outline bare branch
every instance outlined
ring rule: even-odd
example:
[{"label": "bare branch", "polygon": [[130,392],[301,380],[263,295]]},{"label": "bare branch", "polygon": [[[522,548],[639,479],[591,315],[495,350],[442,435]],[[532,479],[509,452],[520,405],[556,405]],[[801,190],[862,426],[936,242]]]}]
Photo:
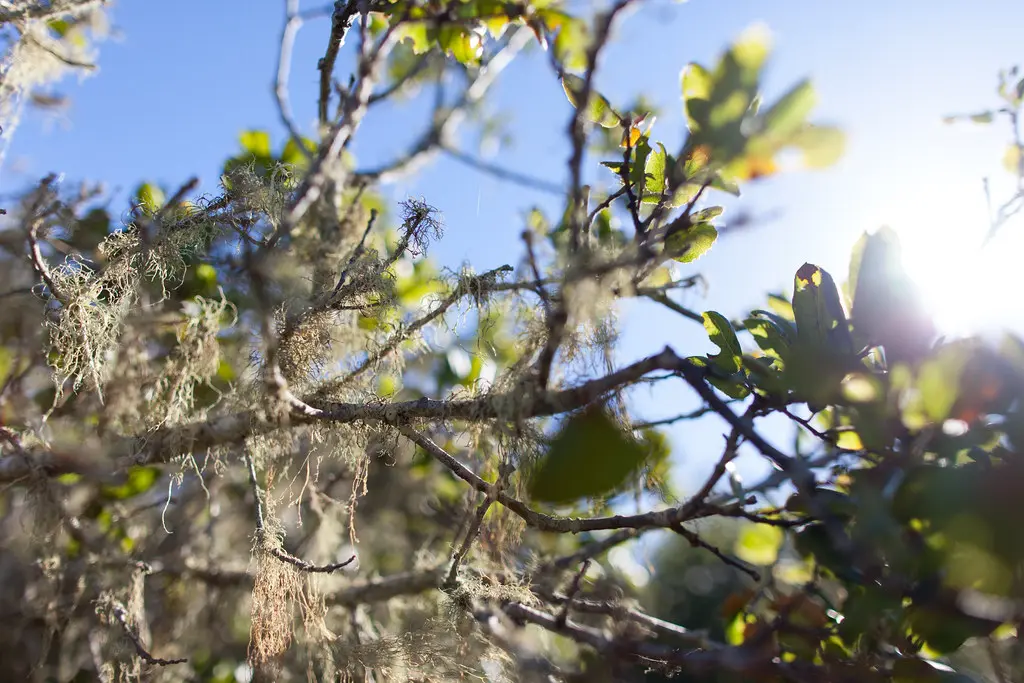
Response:
[{"label": "bare branch", "polygon": [[[632,528],[637,529],[670,528],[684,521],[717,514],[717,510],[713,510],[702,505],[680,506],[633,515],[618,515],[594,518],[572,518],[552,516],[535,511],[522,502],[505,493],[498,491],[497,501],[521,518],[529,525],[543,531],[563,533],[576,533],[599,530]],[[458,477],[480,492],[488,492],[492,486],[426,436],[407,426],[400,425],[396,428],[407,438],[414,442]]]},{"label": "bare branch", "polygon": [[[309,172],[300,185],[282,220],[282,224],[268,240],[267,247],[273,248],[280,239],[289,235],[321,195],[333,166],[359,126],[365,113],[379,66],[394,37],[394,26],[390,26],[376,47],[360,54],[356,85],[344,104],[344,109],[339,121],[321,145],[320,151]],[[335,171],[333,180],[340,186],[344,186],[348,178],[344,167]],[[354,6],[355,0],[349,0],[349,4]]]},{"label": "bare branch", "polygon": [[436,589],[441,586],[445,576],[444,566],[438,566],[430,569],[392,575],[355,583],[327,597],[328,604],[349,607],[387,601],[400,595],[412,595]]},{"label": "bare branch", "polygon": [[491,58],[478,68],[457,103],[450,108],[435,112],[430,126],[408,152],[399,158],[380,167],[359,172],[358,177],[383,183],[390,182],[420,166],[446,147],[454,147],[450,138],[465,119],[470,108],[482,99],[500,74],[531,39],[530,31],[515,30],[501,49]]},{"label": "bare branch", "polygon": [[122,627],[126,635],[132,643],[136,652],[143,660],[152,665],[165,666],[185,663],[189,662],[187,658],[177,659],[162,659],[154,656],[146,649],[138,635],[135,628],[130,625],[127,611],[123,604],[118,603],[114,603],[113,608],[115,616]]},{"label": "bare branch", "polygon": [[345,37],[358,11],[358,0],[339,0],[335,2],[327,48],[324,57],[320,59],[317,67],[320,72],[319,99],[318,112],[320,125],[325,127],[328,123],[328,111],[331,79],[338,54],[345,41]]},{"label": "bare branch", "polygon": [[302,19],[299,13],[299,0],[286,0],[286,17],[279,45],[278,62],[274,86],[274,93],[280,117],[296,147],[312,163],[313,156],[303,143],[302,138],[292,113],[288,91],[288,86],[292,55],[296,35],[302,24]]},{"label": "bare branch", "polygon": [[[298,425],[307,420],[324,420],[342,423],[362,421],[393,423],[417,419],[445,420],[464,419],[476,421],[508,416],[508,406],[518,406],[515,412],[525,418],[555,415],[585,407],[655,371],[675,370],[683,361],[670,348],[606,375],[570,388],[530,395],[519,392],[488,395],[473,399],[444,401],[425,398],[389,404],[325,402],[318,408],[293,396],[289,402],[295,411],[291,419]],[[246,436],[268,432],[281,426],[279,421],[268,418],[258,411],[241,411],[182,425],[158,428],[138,437],[122,437],[107,446],[119,468],[165,462],[184,454],[204,451],[212,447],[240,443]],[[0,481],[10,481],[26,477],[30,472],[21,458],[0,457]],[[66,472],[84,469],[82,464],[64,463],[53,453],[43,452],[38,455],[38,466],[48,473],[52,469]]]}]

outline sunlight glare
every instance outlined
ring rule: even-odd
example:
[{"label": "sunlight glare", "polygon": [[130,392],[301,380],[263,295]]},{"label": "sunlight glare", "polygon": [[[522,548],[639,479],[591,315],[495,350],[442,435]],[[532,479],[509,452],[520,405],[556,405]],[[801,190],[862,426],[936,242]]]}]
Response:
[{"label": "sunlight glare", "polygon": [[917,287],[941,334],[957,337],[1009,328],[1018,331],[1024,330],[1024,271],[1021,260],[1024,255],[1024,220],[1019,215],[1007,221],[991,241],[984,245],[984,237],[988,228],[983,212],[956,211],[947,204],[936,206],[934,202],[932,209],[894,217],[890,224],[900,237],[905,268]]}]

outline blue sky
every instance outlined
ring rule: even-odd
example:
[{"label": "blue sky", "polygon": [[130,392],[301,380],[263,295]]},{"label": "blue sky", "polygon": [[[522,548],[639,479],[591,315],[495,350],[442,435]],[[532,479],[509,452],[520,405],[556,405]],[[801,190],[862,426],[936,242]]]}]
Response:
[{"label": "blue sky", "polygon": [[[768,100],[802,77],[811,76],[821,97],[815,119],[840,125],[848,134],[848,151],[839,165],[825,172],[789,174],[751,186],[737,205],[758,214],[780,211],[776,219],[723,240],[696,266],[711,282],[706,299],[695,293],[685,303],[696,309],[715,309],[733,317],[761,305],[765,291],[788,288],[798,266],[810,260],[845,280],[849,248],[861,232],[889,223],[903,232],[919,279],[930,289],[956,295],[984,274],[988,286],[960,308],[942,307],[943,320],[958,332],[995,324],[995,311],[1024,323],[1020,274],[999,271],[985,255],[974,260],[989,265],[983,274],[961,266],[986,229],[981,177],[999,177],[1005,130],[941,124],[942,115],[993,106],[996,70],[1024,61],[1020,40],[1024,3],[1007,0],[974,3],[924,0],[841,2],[722,0],[649,0],[620,27],[596,84],[614,104],[624,105],[642,91],[662,108],[653,134],[673,149],[683,136],[678,74],[687,61],[710,62],[741,30],[758,21],[771,28],[775,48],[768,81]],[[211,191],[223,160],[237,151],[237,133],[246,128],[269,128],[278,144],[284,139],[271,93],[284,2],[240,0],[179,0],[173,3],[121,0],[113,8],[113,23],[122,37],[101,45],[98,75],[65,87],[74,100],[65,123],[32,117],[17,130],[0,179],[5,192],[55,170],[70,179],[103,180],[126,191],[145,179],[175,187],[195,173]],[[556,213],[551,197],[500,183],[448,159],[439,159],[419,176],[386,188],[391,197],[421,196],[442,210],[447,230],[433,256],[453,268],[470,259],[480,271],[519,260],[523,213],[534,203]],[[490,161],[558,183],[565,178],[568,149],[564,134],[570,111],[559,84],[536,50],[505,73],[496,88],[491,106],[509,116],[514,145],[501,149]],[[624,311],[623,361],[658,351],[666,342],[687,355],[711,350],[700,326],[643,304]],[[317,68],[330,23],[317,19],[301,29],[293,61],[290,98],[305,132],[313,131]],[[369,118],[354,150],[361,164],[370,165],[395,153],[425,125],[424,110],[411,106]],[[702,475],[721,443],[722,424],[714,419],[672,430],[684,483]],[[648,417],[669,415],[693,405],[691,396],[677,387],[640,401]],[[1009,238],[992,250],[1003,257],[1024,244]]]}]

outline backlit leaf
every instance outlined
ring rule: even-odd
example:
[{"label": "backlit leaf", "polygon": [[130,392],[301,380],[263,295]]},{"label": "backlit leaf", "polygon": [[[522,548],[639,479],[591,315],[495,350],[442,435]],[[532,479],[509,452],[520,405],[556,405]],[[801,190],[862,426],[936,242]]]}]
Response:
[{"label": "backlit leaf", "polygon": [[923,362],[918,372],[917,387],[926,416],[934,422],[941,422],[949,416],[958,397],[961,377],[970,357],[970,347],[966,344],[950,344],[942,347],[932,356]]},{"label": "backlit leaf", "polygon": [[775,526],[764,524],[748,524],[741,530],[734,545],[734,553],[739,559],[754,565],[766,566],[774,563],[777,558],[784,536],[782,530]]},{"label": "backlit leaf", "polygon": [[809,124],[801,130],[793,134],[789,139],[789,143],[797,147],[803,154],[804,163],[810,168],[820,169],[828,167],[836,163],[842,155],[845,149],[845,134],[837,128],[826,126],[818,126]]},{"label": "backlit leaf", "polygon": [[767,354],[775,358],[780,358],[789,345],[790,341],[782,327],[778,323],[767,317],[752,317],[744,320],[744,325],[760,348]]},{"label": "backlit leaf", "polygon": [[798,270],[795,279],[795,291],[793,297],[793,308],[799,337],[803,343],[812,346],[826,347],[840,353],[848,353],[854,350],[848,324],[837,289],[831,275],[817,266],[807,263]]},{"label": "backlit leaf", "polygon": [[1007,148],[1003,158],[1003,165],[1005,169],[1011,173],[1016,174],[1020,173],[1021,153],[1021,148],[1015,144],[1011,144]]},{"label": "backlit leaf", "polygon": [[593,408],[573,415],[566,420],[539,464],[530,482],[530,495],[533,500],[556,504],[567,504],[583,498],[603,495],[611,492],[624,483],[629,476],[638,471],[650,453],[649,449],[621,429],[604,408]]},{"label": "backlit leaf", "polygon": [[803,80],[796,85],[763,114],[764,130],[766,135],[782,138],[787,138],[802,127],[816,102],[816,96],[811,83],[807,80]]},{"label": "backlit leaf", "polygon": [[903,268],[901,247],[897,234],[889,228],[882,228],[866,237],[855,278],[856,285],[851,316],[858,344],[883,345],[890,362],[919,358],[930,347],[934,331],[934,325],[921,302],[915,286]]},{"label": "backlit leaf", "polygon": [[731,374],[739,371],[741,366],[742,349],[731,325],[725,317],[714,311],[707,311],[702,314],[704,327],[712,343],[719,347],[720,353],[714,356],[709,356],[721,370]]},{"label": "backlit leaf", "polygon": [[269,134],[266,131],[254,130],[243,131],[240,135],[240,142],[243,149],[251,155],[260,158],[270,157],[271,153],[271,146]]},{"label": "backlit leaf", "polygon": [[[622,119],[613,109],[607,99],[591,87],[588,107],[585,113],[586,117],[591,121],[606,128],[613,128],[620,125]],[[579,102],[582,97],[585,83],[581,77],[571,74],[566,74],[562,80],[563,89],[569,101],[575,108],[579,109]]]},{"label": "backlit leaf", "polygon": [[166,196],[162,189],[157,186],[150,183],[144,183],[136,190],[136,202],[148,212],[154,213],[162,207],[166,200]]},{"label": "backlit leaf", "polygon": [[410,21],[399,24],[396,30],[396,35],[400,41],[407,39],[413,50],[416,55],[420,55],[425,53],[430,50],[431,44],[428,34],[426,22],[420,21]]},{"label": "backlit leaf", "polygon": [[681,74],[681,86],[683,98],[688,101],[692,99],[701,99],[706,100],[710,96],[712,88],[712,78],[710,73],[702,66],[696,63],[690,63],[683,70]]},{"label": "backlit leaf", "polygon": [[667,152],[663,144],[659,142],[658,149],[650,151],[645,160],[644,175],[646,179],[643,201],[647,203],[656,203],[660,202],[666,189],[666,174]]},{"label": "backlit leaf", "polygon": [[683,263],[689,263],[695,261],[712,247],[718,236],[718,230],[708,222],[694,224],[688,229],[671,234],[666,240],[666,248],[673,259]]}]

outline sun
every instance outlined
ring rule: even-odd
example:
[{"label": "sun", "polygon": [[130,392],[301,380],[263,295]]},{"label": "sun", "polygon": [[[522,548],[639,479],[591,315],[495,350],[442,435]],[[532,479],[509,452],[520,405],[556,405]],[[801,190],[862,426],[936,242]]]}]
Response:
[{"label": "sun", "polygon": [[963,336],[1009,330],[1024,334],[1024,218],[1017,216],[1005,222],[991,240],[986,241],[988,226],[983,215],[967,213],[952,215],[947,211],[930,211],[905,217],[891,226],[900,235],[905,269],[917,287],[940,332],[948,336]]}]

